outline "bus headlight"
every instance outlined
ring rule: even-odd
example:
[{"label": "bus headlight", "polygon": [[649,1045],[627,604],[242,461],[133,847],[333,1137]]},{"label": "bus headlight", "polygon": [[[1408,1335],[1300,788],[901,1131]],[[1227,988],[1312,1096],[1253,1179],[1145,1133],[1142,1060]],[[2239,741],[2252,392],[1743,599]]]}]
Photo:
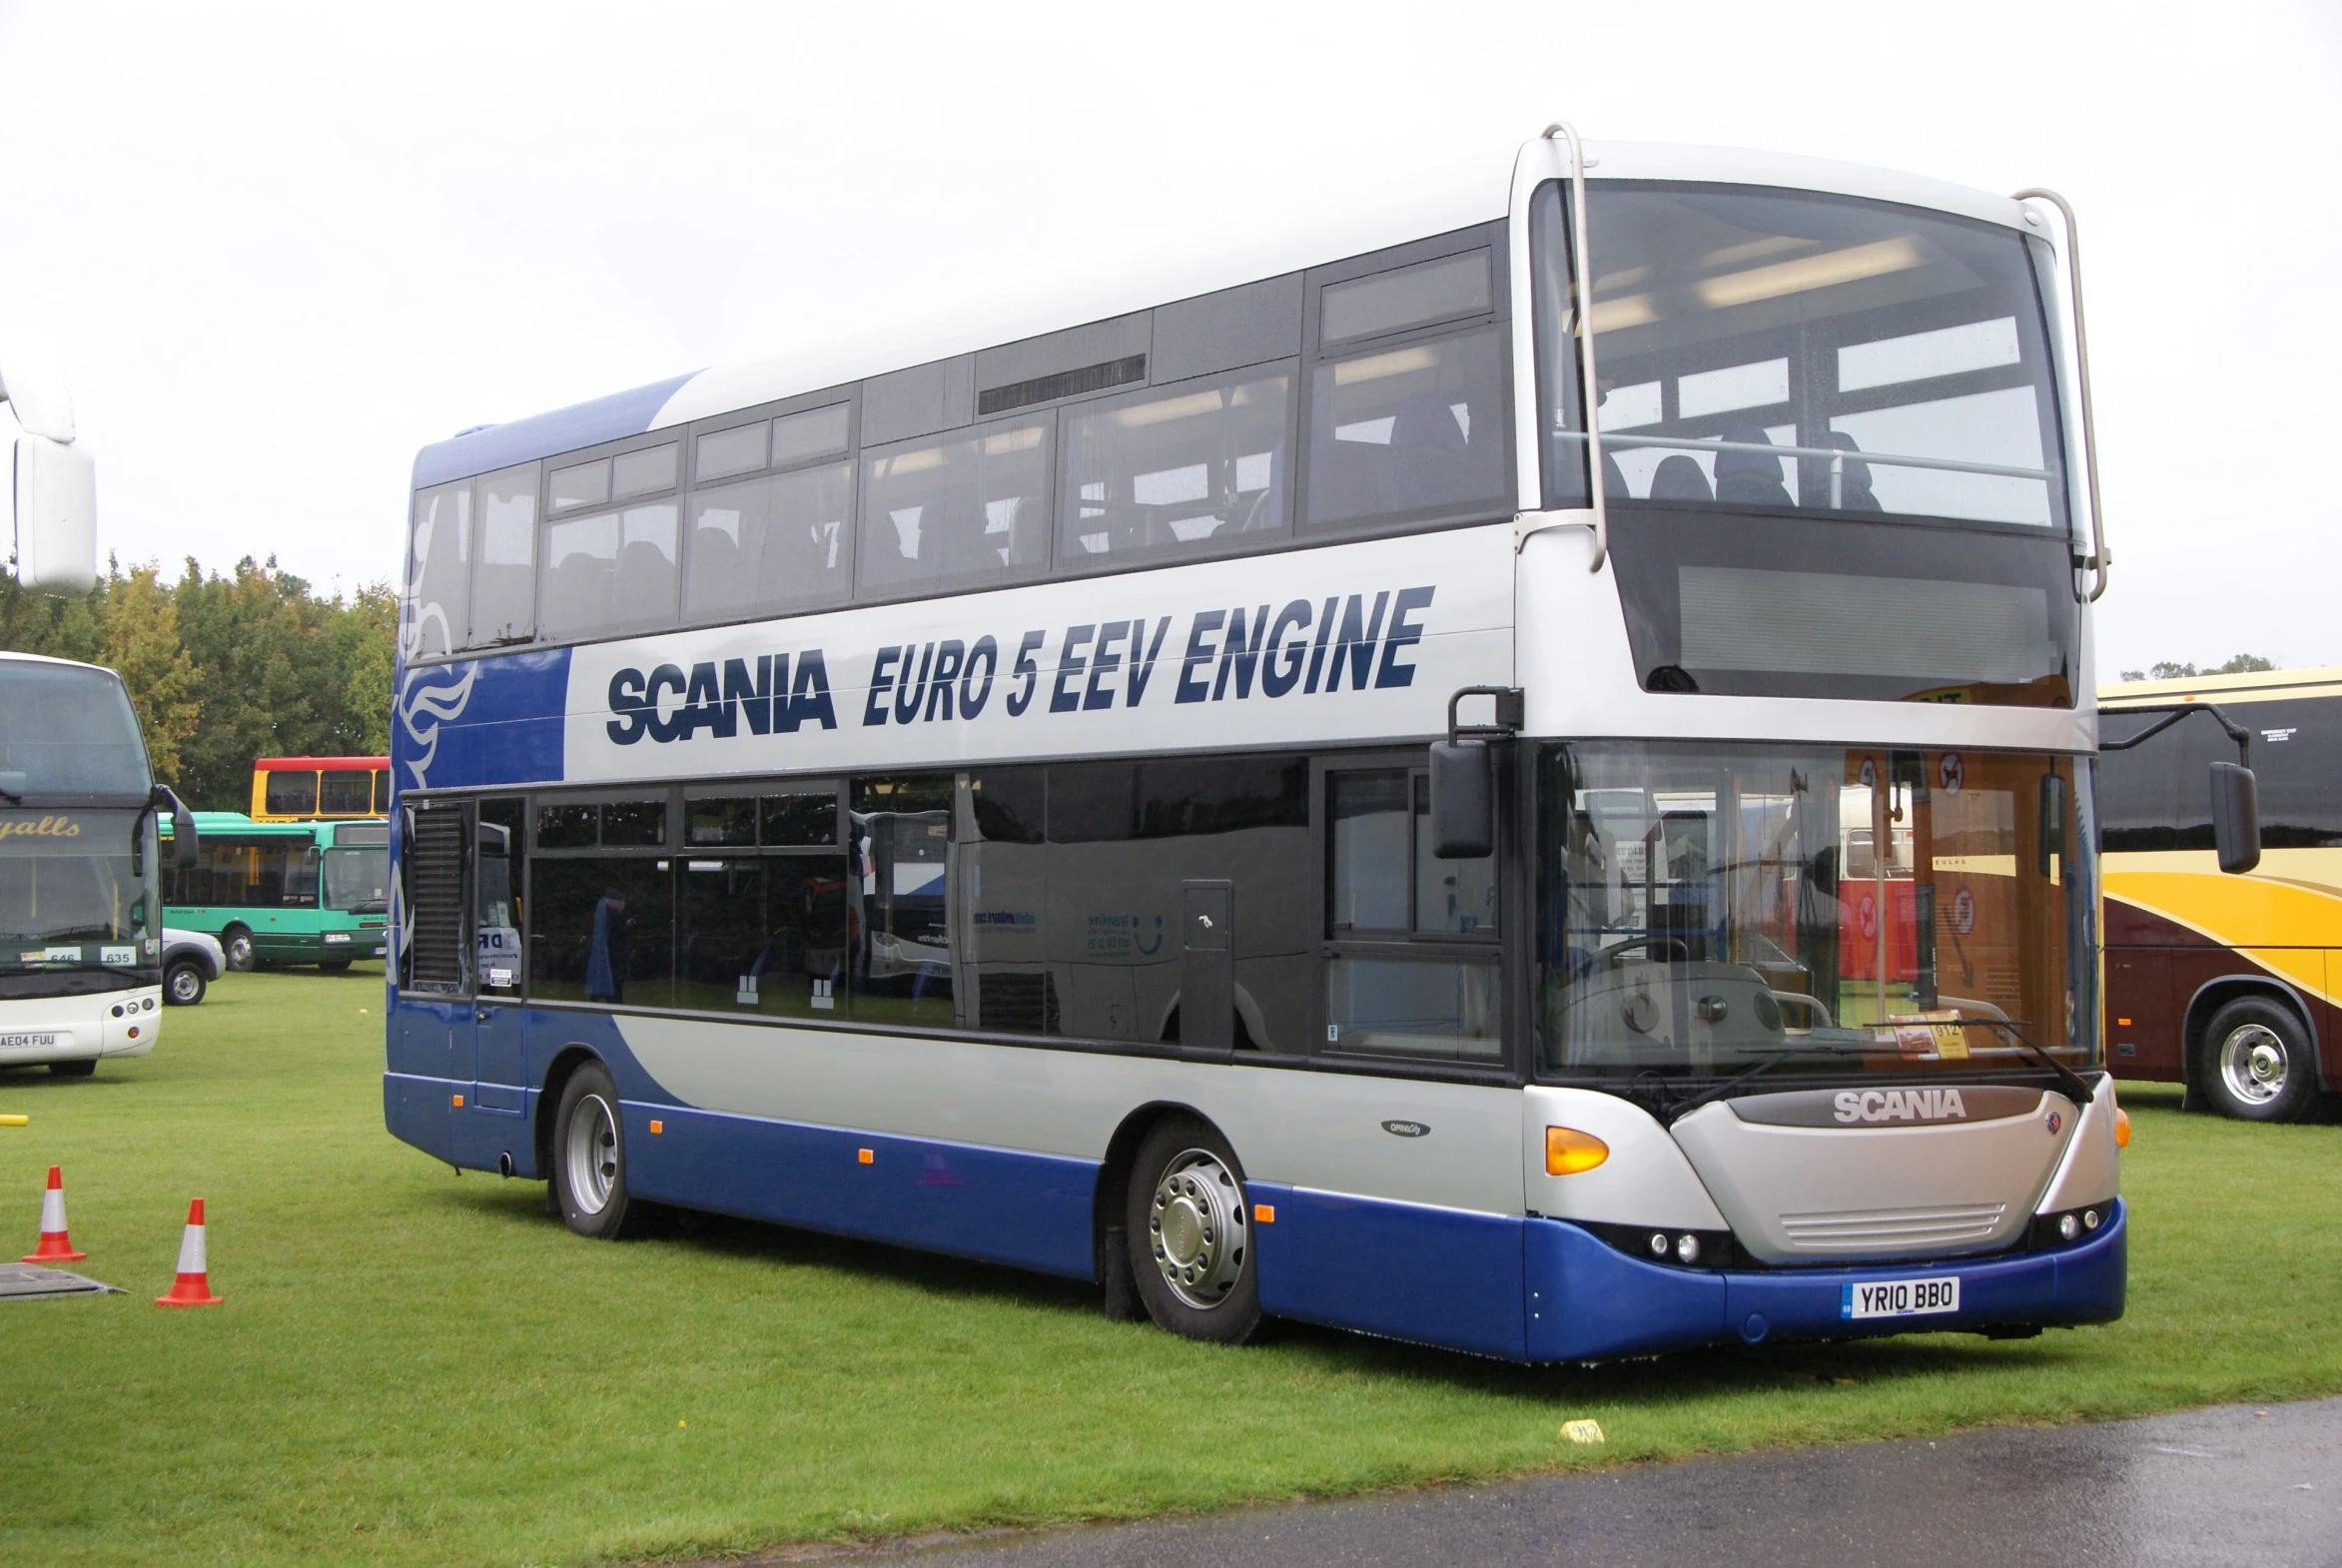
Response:
[{"label": "bus headlight", "polygon": [[2057,1222],[2058,1233],[2064,1240],[2071,1241],[2077,1237],[2081,1228],[2079,1218],[2071,1212],[2061,1215]]},{"label": "bus headlight", "polygon": [[1549,1175],[1558,1176],[1584,1173],[1600,1166],[1608,1159],[1609,1149],[1605,1143],[1589,1134],[1566,1128],[1549,1126],[1546,1130],[1546,1169]]}]

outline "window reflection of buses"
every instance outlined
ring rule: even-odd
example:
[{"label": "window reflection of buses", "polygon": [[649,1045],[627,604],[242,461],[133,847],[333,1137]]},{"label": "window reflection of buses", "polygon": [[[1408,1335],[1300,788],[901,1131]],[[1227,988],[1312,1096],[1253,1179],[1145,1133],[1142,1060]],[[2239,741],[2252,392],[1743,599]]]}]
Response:
[{"label": "window reflection of buses", "polygon": [[2105,855],[2106,1029],[2115,1076],[2186,1084],[2191,1101],[2249,1120],[2291,1120],[2314,1108],[2322,1091],[2342,1090],[2342,666],[2124,683],[2100,690],[2102,734],[2111,741],[2140,731],[2147,719],[2125,714],[2189,703],[2212,704],[2249,732],[2264,846],[2259,868],[2241,879],[2217,874],[2204,775],[2207,761],[2235,757],[2235,747],[2204,714],[2099,761],[2098,786]]},{"label": "window reflection of buses", "polygon": [[[1615,145],[1589,167],[1560,128],[1482,162],[1281,218],[1250,257],[1054,289],[896,350],[806,350],[467,433],[418,453],[403,575],[392,823],[398,915],[384,1091],[388,1127],[439,1160],[539,1179],[580,1235],[621,1235],[655,1201],[956,1251],[1096,1282],[1108,1310],[1228,1343],[1277,1314],[1534,1362],[1921,1327],[2016,1333],[2119,1316],[2125,1289],[2122,1130],[2098,1035],[2088,602],[2104,586],[2063,206],[1799,160]],[[1867,1285],[1925,1276],[1935,1311],[1900,1317]],[[517,933],[521,963],[481,963],[480,927]]]},{"label": "window reflection of buses", "polygon": [[254,764],[250,808],[251,820],[264,822],[330,819],[388,815],[390,794],[388,757],[300,757],[259,758]]}]

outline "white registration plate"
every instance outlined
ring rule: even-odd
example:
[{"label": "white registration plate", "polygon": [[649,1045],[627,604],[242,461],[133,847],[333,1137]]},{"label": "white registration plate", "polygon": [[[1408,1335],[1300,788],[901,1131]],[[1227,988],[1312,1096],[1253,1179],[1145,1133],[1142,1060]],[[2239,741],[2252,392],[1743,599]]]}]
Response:
[{"label": "white registration plate", "polygon": [[0,1050],[55,1049],[61,1044],[60,1036],[54,1033],[15,1033],[11,1034],[0,1034]]},{"label": "white registration plate", "polygon": [[1841,1318],[1866,1319],[1911,1317],[1955,1312],[1959,1309],[1959,1280],[1957,1276],[1934,1276],[1894,1280],[1849,1282],[1843,1287]]}]

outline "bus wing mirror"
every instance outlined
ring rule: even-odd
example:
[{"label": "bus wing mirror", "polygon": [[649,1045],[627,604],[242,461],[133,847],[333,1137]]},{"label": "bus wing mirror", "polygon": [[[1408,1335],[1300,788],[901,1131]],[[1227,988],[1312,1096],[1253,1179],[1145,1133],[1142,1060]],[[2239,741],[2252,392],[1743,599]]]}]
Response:
[{"label": "bus wing mirror", "polygon": [[2252,870],[2259,864],[2261,849],[2257,812],[2257,781],[2251,769],[2234,763],[2215,761],[2210,764],[2211,811],[2218,867],[2225,874],[2241,874]]},{"label": "bus wing mirror", "polygon": [[87,441],[68,443],[26,430],[15,439],[14,492],[18,581],[24,588],[53,596],[78,596],[90,592],[96,577],[94,465]]},{"label": "bus wing mirror", "polygon": [[166,864],[175,869],[185,869],[196,865],[198,857],[198,835],[191,812],[168,786],[155,785],[150,797],[151,807],[170,813],[171,837]]},{"label": "bus wing mirror", "polygon": [[1493,853],[1494,814],[1492,753],[1486,741],[1477,738],[1433,743],[1429,750],[1429,798],[1433,856],[1443,859],[1478,859]]}]

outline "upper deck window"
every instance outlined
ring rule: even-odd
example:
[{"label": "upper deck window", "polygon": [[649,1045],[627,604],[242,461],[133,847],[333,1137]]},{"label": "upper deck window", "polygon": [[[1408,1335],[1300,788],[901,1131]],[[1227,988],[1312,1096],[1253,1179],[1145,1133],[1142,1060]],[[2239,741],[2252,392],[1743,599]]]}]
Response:
[{"label": "upper deck window", "polygon": [[86,667],[0,660],[0,791],[23,798],[65,795],[145,796],[151,786],[140,732],[122,681],[113,672]]},{"label": "upper deck window", "polygon": [[1048,566],[1053,419],[1011,420],[866,451],[862,461],[859,585],[864,592],[878,593],[989,584],[1038,576]]},{"label": "upper deck window", "polygon": [[[1596,182],[1588,193],[1588,225],[1607,498],[1682,506],[1870,514],[2065,529],[2065,480],[2039,279],[2047,250],[2004,227],[1877,202],[1750,187]],[[1545,465],[1548,505],[1583,505],[1586,485],[1562,193],[1555,184],[1540,191],[1531,217],[1537,264],[1542,394],[1552,440]]]},{"label": "upper deck window", "polygon": [[1282,532],[1291,488],[1288,421],[1294,379],[1287,364],[1085,405],[1064,415],[1066,454],[1057,556],[1061,569],[1137,555],[1223,548],[1243,536]]}]

